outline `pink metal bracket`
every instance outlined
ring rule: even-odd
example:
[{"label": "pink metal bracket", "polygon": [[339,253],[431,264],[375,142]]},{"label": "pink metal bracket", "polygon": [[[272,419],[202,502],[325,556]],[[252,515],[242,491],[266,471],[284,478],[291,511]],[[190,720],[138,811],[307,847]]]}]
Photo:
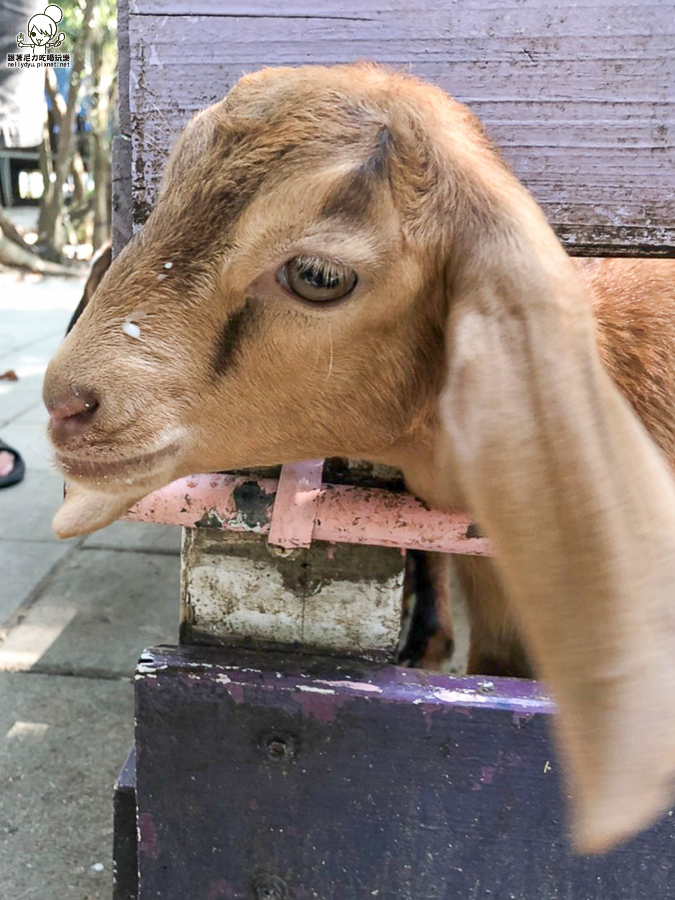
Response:
[{"label": "pink metal bracket", "polygon": [[310,547],[314,530],[318,508],[324,459],[299,462],[282,466],[270,526],[268,543],[289,549]]}]

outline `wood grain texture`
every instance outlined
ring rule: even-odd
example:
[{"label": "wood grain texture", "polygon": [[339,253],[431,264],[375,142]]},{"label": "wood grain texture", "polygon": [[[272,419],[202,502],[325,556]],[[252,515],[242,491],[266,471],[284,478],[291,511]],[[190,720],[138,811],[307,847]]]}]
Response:
[{"label": "wood grain texture", "polygon": [[675,0],[657,2],[586,0],[556,8],[546,0],[516,0],[497,4],[492,0],[426,0],[414,5],[402,0],[320,0],[295,0],[280,7],[274,0],[209,2],[205,0],[130,0],[129,31],[133,169],[134,221],[137,227],[145,220],[156,195],[161,170],[172,143],[192,113],[221,98],[242,74],[262,66],[373,60],[425,77],[469,105],[482,119],[516,173],[533,192],[565,245],[576,253],[671,255],[675,252],[675,53]]},{"label": "wood grain texture", "polygon": [[552,707],[536,683],[502,679],[492,685],[476,678],[453,679],[408,669],[323,659],[192,648],[164,648],[144,654],[136,684],[140,900],[473,900],[673,900],[675,894],[674,819],[669,815],[641,836],[602,858],[576,858],[569,850],[559,766],[549,742],[547,722]]},{"label": "wood grain texture", "polygon": [[130,97],[129,85],[130,71],[129,22],[129,5],[127,0],[121,0],[118,4],[118,56],[117,69],[118,91],[118,124],[119,132],[113,137],[112,148],[112,233],[113,255],[117,255],[131,237],[133,214],[131,173],[132,169]]}]

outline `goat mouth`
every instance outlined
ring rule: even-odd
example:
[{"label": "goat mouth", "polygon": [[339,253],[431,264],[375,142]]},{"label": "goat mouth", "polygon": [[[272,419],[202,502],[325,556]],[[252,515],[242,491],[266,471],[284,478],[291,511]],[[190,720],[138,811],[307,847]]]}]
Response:
[{"label": "goat mouth", "polygon": [[100,460],[89,457],[73,457],[56,453],[56,461],[61,471],[66,477],[87,478],[105,478],[123,475],[141,478],[145,475],[149,475],[153,466],[168,457],[176,454],[179,449],[178,443],[174,442],[157,450],[135,456],[112,460]]}]

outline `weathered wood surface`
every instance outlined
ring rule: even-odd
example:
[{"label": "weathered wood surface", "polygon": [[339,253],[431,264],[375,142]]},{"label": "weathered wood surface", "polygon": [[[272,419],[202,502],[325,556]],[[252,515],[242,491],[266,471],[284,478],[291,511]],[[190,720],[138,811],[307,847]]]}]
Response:
[{"label": "weathered wood surface", "polygon": [[281,647],[306,652],[395,661],[401,628],[405,557],[399,549],[315,542],[307,549],[284,550],[269,545],[260,535],[228,533],[211,529],[184,529],[181,559],[181,642],[253,647]]},{"label": "weathered wood surface", "polygon": [[404,669],[318,659],[247,654],[201,648],[161,649],[144,654],[136,684],[140,900],[471,900],[672,900],[675,896],[675,821],[670,814],[646,833],[603,858],[577,858],[569,853],[558,768],[545,727],[552,706],[533,682],[451,679]]},{"label": "weathered wood surface", "polygon": [[114,787],[114,828],[113,851],[113,893],[112,900],[138,900],[138,858],[136,816],[136,796],[135,753],[132,748],[121,770]]},{"label": "weathered wood surface", "polygon": [[129,103],[129,79],[130,75],[129,60],[129,12],[128,3],[123,0],[118,5],[118,133],[113,136],[112,147],[112,236],[113,254],[117,255],[132,236],[132,192],[131,173],[132,163],[131,140],[131,121]]},{"label": "weathered wood surface", "polygon": [[599,255],[629,253],[671,255],[675,252],[675,0],[646,3],[641,0],[581,0],[573,4],[552,5],[548,0],[525,0],[501,5],[490,0],[372,0],[294,0],[280,5],[274,0],[222,0],[122,0],[129,5],[129,61],[133,170],[134,225],[143,223],[156,196],[160,174],[170,146],[192,113],[221,98],[242,74],[265,65],[344,62],[367,59],[389,64],[437,83],[477,112],[516,173],[536,195],[561,239],[573,252]]}]

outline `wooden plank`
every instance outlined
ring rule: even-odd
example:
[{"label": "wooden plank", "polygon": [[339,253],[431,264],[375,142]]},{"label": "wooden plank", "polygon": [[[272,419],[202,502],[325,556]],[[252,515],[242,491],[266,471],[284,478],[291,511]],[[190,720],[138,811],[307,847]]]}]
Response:
[{"label": "wooden plank", "polygon": [[138,858],[137,845],[135,752],[132,748],[115,783],[113,805],[114,813],[113,864],[113,893],[112,900],[138,900]]},{"label": "wooden plank", "polygon": [[547,0],[529,0],[499,5],[490,0],[426,0],[413,6],[403,0],[294,1],[281,7],[271,0],[210,3],[205,0],[132,0],[130,20],[130,102],[133,125],[134,222],[137,227],[144,221],[155,198],[161,170],[173,141],[193,112],[221,98],[241,74],[265,65],[343,62],[370,58],[425,77],[470,105],[481,118],[517,174],[534,193],[563,242],[577,253],[672,255],[675,251],[675,99],[673,95],[673,47],[675,43],[675,0],[644,4],[638,0],[585,0],[553,9]]},{"label": "wooden plank", "polygon": [[140,900],[248,900],[252,898],[287,900],[564,900],[671,900],[675,895],[675,821],[670,814],[649,831],[604,857],[572,857],[566,832],[559,767],[550,746],[546,725],[552,707],[535,683],[504,680],[498,682],[430,676],[418,671],[313,658],[167,648],[145,654],[136,684],[137,719]]},{"label": "wooden plank", "polygon": [[224,533],[210,529],[184,529],[181,584],[181,641],[185,643],[218,644],[233,646],[281,647],[309,652],[392,661],[396,658],[401,628],[405,558],[399,549],[315,543],[308,549],[283,550],[269,545],[260,535]]},{"label": "wooden plank", "polygon": [[131,120],[129,90],[130,62],[129,33],[129,7],[128,0],[121,0],[118,4],[118,53],[117,76],[118,98],[118,133],[113,136],[112,147],[112,234],[113,254],[117,255],[131,237],[133,228],[131,171],[132,167],[131,134]]}]

